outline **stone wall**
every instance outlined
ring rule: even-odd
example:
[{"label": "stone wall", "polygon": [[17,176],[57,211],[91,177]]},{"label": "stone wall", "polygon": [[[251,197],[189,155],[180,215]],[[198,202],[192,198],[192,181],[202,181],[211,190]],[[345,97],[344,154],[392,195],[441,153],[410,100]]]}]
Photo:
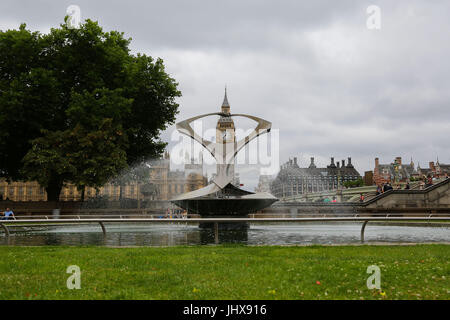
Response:
[{"label": "stone wall", "polygon": [[450,208],[450,179],[448,179],[423,190],[392,190],[368,201],[364,204],[368,208],[431,208],[429,207],[438,208]]}]

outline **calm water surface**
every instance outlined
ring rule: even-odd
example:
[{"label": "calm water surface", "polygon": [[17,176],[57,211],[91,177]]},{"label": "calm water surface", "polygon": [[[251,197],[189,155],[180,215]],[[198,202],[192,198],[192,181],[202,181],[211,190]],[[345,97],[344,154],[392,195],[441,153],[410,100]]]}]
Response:
[{"label": "calm water surface", "polygon": [[[162,225],[158,224],[133,225],[129,224],[120,225],[114,224],[105,224],[108,235],[104,237],[98,224],[78,226],[36,227],[28,228],[25,233],[23,228],[10,226],[12,235],[8,238],[1,232],[0,237],[0,245],[31,246],[58,245],[68,245],[72,246],[87,245],[110,246],[164,246],[214,244],[214,235],[212,231],[200,229],[197,225],[175,224]],[[301,224],[252,224],[248,231],[219,231],[219,243],[238,243],[252,245],[293,245],[360,243],[360,237],[361,223],[303,223]],[[413,243],[418,242],[450,242],[450,227],[444,227],[375,225],[368,223],[365,232],[365,242]]]}]

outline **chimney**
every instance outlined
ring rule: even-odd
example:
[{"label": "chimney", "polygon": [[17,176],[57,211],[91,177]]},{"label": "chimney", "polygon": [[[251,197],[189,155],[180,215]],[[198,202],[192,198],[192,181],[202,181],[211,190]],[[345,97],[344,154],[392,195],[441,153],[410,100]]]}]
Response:
[{"label": "chimney", "polygon": [[435,171],[435,167],[434,162],[429,162],[429,168],[434,172]]},{"label": "chimney", "polygon": [[294,157],[294,164],[297,165],[297,157]]},{"label": "chimney", "polygon": [[337,162],[337,168],[340,168],[340,164],[341,163]]},{"label": "chimney", "polygon": [[334,162],[334,157],[331,157],[331,164],[328,166],[331,168],[336,168],[336,166]]},{"label": "chimney", "polygon": [[342,168],[346,167],[345,166],[345,160],[342,160]]}]

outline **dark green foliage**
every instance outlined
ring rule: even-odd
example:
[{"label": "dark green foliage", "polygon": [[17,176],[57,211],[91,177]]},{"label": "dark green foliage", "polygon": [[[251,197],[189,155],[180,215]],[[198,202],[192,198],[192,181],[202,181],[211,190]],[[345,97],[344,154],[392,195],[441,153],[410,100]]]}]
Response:
[{"label": "dark green foliage", "polygon": [[166,144],[159,140],[159,133],[175,120],[179,108],[174,99],[180,95],[176,82],[165,72],[162,60],[139,54],[132,56],[128,47],[132,39],[125,39],[119,31],[104,32],[97,22],[87,20],[77,29],[72,29],[66,24],[51,30],[49,34],[28,31],[23,23],[18,30],[0,31],[0,137],[0,176],[14,180],[37,180],[47,191],[49,200],[58,200],[61,187],[67,182],[73,183],[82,191],[86,186],[99,187],[129,165],[160,155]]},{"label": "dark green foliage", "polygon": [[347,181],[343,184],[345,187],[350,188],[360,187],[364,186],[364,182],[363,179],[359,178],[359,179],[352,181]]}]

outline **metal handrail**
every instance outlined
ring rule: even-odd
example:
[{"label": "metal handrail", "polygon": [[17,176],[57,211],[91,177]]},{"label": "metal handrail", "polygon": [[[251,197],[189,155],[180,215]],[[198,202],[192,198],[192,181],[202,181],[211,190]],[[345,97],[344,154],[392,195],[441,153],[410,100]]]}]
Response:
[{"label": "metal handrail", "polygon": [[214,223],[215,242],[218,243],[218,224],[234,222],[239,223],[256,222],[260,223],[269,222],[354,222],[363,222],[361,230],[361,242],[364,243],[364,234],[365,228],[368,222],[391,221],[401,222],[422,221],[430,222],[435,221],[441,222],[444,221],[450,221],[450,216],[436,217],[437,216],[419,217],[395,217],[391,216],[377,217],[363,217],[359,216],[347,217],[341,217],[285,218],[192,218],[188,219],[182,218],[163,219],[157,218],[130,218],[126,219],[120,218],[80,219],[33,219],[11,220],[0,220],[0,227],[4,229],[6,236],[10,237],[10,232],[7,225],[17,225],[21,226],[55,224],[69,224],[96,223],[100,224],[103,233],[106,237],[106,229],[104,223],[125,223],[123,222],[140,223],[144,222],[151,223],[173,223],[177,222],[204,223]]},{"label": "metal handrail", "polygon": [[[248,214],[252,216],[258,215],[265,216],[296,216],[301,217],[308,216],[312,216],[312,217],[320,215],[321,216],[359,216],[363,215],[376,216],[396,215],[417,216],[430,216],[430,209],[422,212],[413,212],[409,213],[397,212],[394,211],[390,213],[380,212],[359,212],[355,213],[351,212],[345,213],[312,213],[308,214],[302,213],[280,212],[266,213],[254,213]],[[85,217],[89,218],[100,217],[98,218],[119,217],[122,219],[129,219],[126,217],[137,217],[141,216],[144,217],[155,216],[167,218],[164,214],[108,214],[77,214],[75,215],[66,214],[53,217],[48,215],[15,215],[14,218],[16,220],[29,219],[37,219],[41,218],[52,219],[52,218],[59,219],[66,219],[70,217],[74,217],[80,219]],[[433,212],[432,215],[450,216],[449,213],[443,212]],[[192,214],[188,214],[188,216],[196,216],[198,215]]]}]

